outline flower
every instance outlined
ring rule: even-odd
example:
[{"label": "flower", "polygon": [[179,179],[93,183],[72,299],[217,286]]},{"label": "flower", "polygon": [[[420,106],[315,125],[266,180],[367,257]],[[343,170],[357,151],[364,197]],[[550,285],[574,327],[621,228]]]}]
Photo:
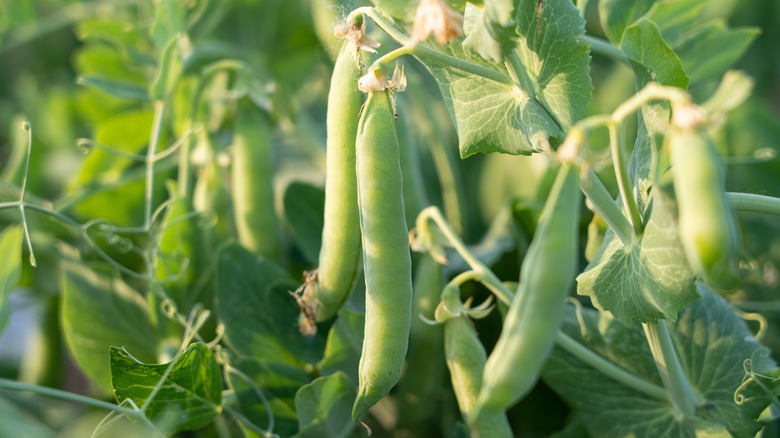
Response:
[{"label": "flower", "polygon": [[413,23],[412,36],[412,40],[415,42],[426,40],[432,32],[439,44],[444,44],[451,40],[456,38],[463,33],[462,26],[463,16],[459,13],[451,8],[444,0],[420,0]]},{"label": "flower", "polygon": [[372,53],[377,53],[375,49],[380,47],[380,43],[370,38],[365,35],[365,20],[360,19],[359,22],[353,23],[351,24],[346,22],[338,24],[334,30],[335,36],[342,39],[346,38],[355,49],[357,51],[363,50]]},{"label": "flower", "polygon": [[394,92],[402,92],[405,90],[407,83],[403,67],[396,64],[392,78],[388,80],[381,68],[375,68],[364,75],[358,80],[358,89],[364,93],[384,91],[388,89]]}]

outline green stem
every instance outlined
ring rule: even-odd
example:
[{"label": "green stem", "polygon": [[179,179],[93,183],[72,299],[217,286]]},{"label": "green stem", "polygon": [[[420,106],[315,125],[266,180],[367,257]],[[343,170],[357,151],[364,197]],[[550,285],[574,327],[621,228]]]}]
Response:
[{"label": "green stem", "polygon": [[384,70],[387,65],[394,60],[402,56],[410,54],[414,51],[412,46],[405,45],[391,51],[377,59],[371,65],[368,70],[369,71],[376,69]]},{"label": "green stem", "polygon": [[595,173],[590,169],[588,169],[586,178],[582,180],[580,188],[596,210],[602,217],[624,246],[628,246],[632,241],[632,232],[631,225],[621,211],[608,191]]},{"label": "green stem", "polygon": [[643,227],[641,215],[636,200],[633,195],[632,187],[628,177],[628,173],[627,166],[619,136],[619,125],[614,123],[608,125],[610,144],[610,149],[612,157],[614,169],[616,176],[621,197],[634,232],[634,236],[640,236],[643,232]]},{"label": "green stem", "polygon": [[77,403],[102,409],[113,411],[142,421],[153,427],[142,413],[133,409],[123,407],[115,404],[69,392],[51,388],[19,382],[4,378],[0,378],[0,389],[16,391],[26,391],[49,397]]},{"label": "green stem", "polygon": [[629,116],[637,111],[645,104],[654,100],[668,100],[673,106],[690,101],[690,95],[685,91],[675,87],[661,85],[655,82],[651,82],[633,96],[621,104],[612,114],[612,118],[615,124],[620,124]]},{"label": "green stem", "polygon": [[739,211],[758,213],[780,216],[780,198],[754,194],[728,192],[726,196],[732,208]]},{"label": "green stem", "polygon": [[25,122],[23,125],[23,129],[27,132],[28,140],[27,154],[21,188],[18,206],[20,213],[23,230],[28,249],[30,253],[29,259],[32,267],[36,267],[37,265],[30,237],[28,224],[26,219],[24,198],[26,193],[26,187],[28,178],[30,161],[31,157],[32,139],[31,127],[29,122]]},{"label": "green stem", "polygon": [[490,80],[509,85],[514,85],[512,78],[500,72],[447,55],[419,43],[412,45],[411,38],[401,32],[383,17],[373,7],[360,7],[351,12],[347,20],[355,14],[364,14],[368,16],[387,34],[401,44],[405,46],[411,46],[411,54],[415,56],[428,59]]},{"label": "green stem", "polygon": [[671,398],[672,404],[679,413],[686,415],[695,415],[696,409],[699,404],[699,398],[695,393],[688,378],[685,374],[676,351],[665,320],[661,320],[656,323],[647,323],[643,324],[646,336],[660,375],[665,387]]},{"label": "green stem", "polygon": [[145,191],[144,230],[148,231],[151,227],[151,223],[153,204],[154,176],[154,169],[156,161],[156,152],[161,138],[163,121],[165,116],[166,106],[163,101],[155,101],[154,106],[155,107],[153,124],[146,156]]},{"label": "green stem", "polygon": [[450,243],[472,269],[484,285],[500,299],[508,304],[511,300],[513,294],[506,289],[501,281],[491,270],[472,254],[460,238],[455,232],[443,216],[438,207],[432,206],[423,210],[419,215],[423,218],[429,218],[434,221]]},{"label": "green stem", "polygon": [[585,42],[589,44],[592,52],[599,54],[625,65],[630,65],[628,60],[620,49],[609,42],[603,39],[588,35],[584,35],[580,38]]},{"label": "green stem", "polygon": [[669,395],[665,389],[637,376],[613,363],[592,351],[563,332],[559,330],[556,340],[557,344],[566,351],[584,362],[596,370],[629,388],[658,400],[665,401],[669,401]]},{"label": "green stem", "polygon": [[512,74],[513,78],[528,95],[536,98],[539,90],[538,85],[530,76],[521,61],[517,52],[513,50],[505,61],[508,71]]}]

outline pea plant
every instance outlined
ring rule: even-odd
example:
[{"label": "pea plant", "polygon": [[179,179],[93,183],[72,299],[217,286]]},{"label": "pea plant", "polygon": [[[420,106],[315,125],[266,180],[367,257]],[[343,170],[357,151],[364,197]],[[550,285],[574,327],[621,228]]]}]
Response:
[{"label": "pea plant", "polygon": [[[374,0],[366,2],[295,1],[135,0],[123,2],[46,2],[56,11],[46,18],[12,4],[2,6],[9,16],[32,24],[16,28],[4,23],[0,56],[7,56],[72,29],[71,63],[76,76],[49,88],[24,87],[11,126],[0,188],[0,327],[8,334],[25,322],[37,334],[22,347],[13,366],[0,354],[0,436],[429,437],[593,436],[608,437],[774,436],[778,431],[780,370],[773,357],[778,345],[777,303],[779,183],[774,156],[778,118],[758,100],[750,72],[733,69],[759,37],[758,28],[727,25],[734,8],[703,0]],[[39,308],[38,317],[22,316],[25,301]]]}]

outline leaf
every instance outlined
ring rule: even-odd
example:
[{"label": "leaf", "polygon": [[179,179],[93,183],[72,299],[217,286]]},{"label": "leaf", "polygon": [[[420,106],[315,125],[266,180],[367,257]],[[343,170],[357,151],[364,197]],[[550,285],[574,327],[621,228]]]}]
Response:
[{"label": "leaf", "polygon": [[300,430],[296,437],[300,438],[309,437],[316,438],[321,437],[344,438],[349,437],[357,424],[350,418],[353,403],[357,394],[354,385],[345,374],[338,372],[334,374],[316,379],[309,384],[299,389],[295,397],[295,405],[299,420]]},{"label": "leaf", "polygon": [[319,253],[322,241],[322,231],[324,220],[325,193],[323,189],[303,182],[293,182],[287,188],[284,194],[284,214],[294,240],[305,256],[310,265],[316,265],[319,257]]},{"label": "leaf", "polygon": [[439,84],[445,103],[458,131],[460,153],[462,158],[478,153],[497,152],[526,155],[548,147],[548,138],[562,136],[562,131],[581,117],[592,91],[589,73],[589,61],[588,46],[579,39],[584,33],[584,22],[572,2],[565,0],[547,0],[542,11],[540,27],[537,27],[536,1],[522,0],[518,5],[516,19],[520,36],[516,50],[519,61],[529,80],[520,79],[522,86],[511,82],[504,65],[492,63],[466,52],[456,43],[440,49],[476,70],[483,69],[485,77],[443,64],[439,58],[421,54],[420,58]]},{"label": "leaf", "polygon": [[149,87],[149,94],[151,98],[160,100],[168,97],[172,92],[183,71],[183,58],[181,37],[175,34],[167,43],[161,55],[157,72]]},{"label": "leaf", "polygon": [[516,47],[518,36],[513,14],[514,6],[512,0],[488,0],[482,9],[468,3],[464,19],[464,30],[467,36],[463,42],[463,48],[476,52],[489,61],[502,62],[505,58]]},{"label": "leaf", "polygon": [[298,329],[299,309],[294,298],[289,292],[298,286],[284,270],[268,260],[254,255],[234,242],[222,248],[218,256],[217,279],[217,312],[225,327],[225,336],[232,347],[240,354],[262,360],[266,360],[297,366],[316,363],[321,357],[325,342],[321,336],[303,336]]},{"label": "leaf", "polygon": [[688,36],[675,47],[675,51],[682,61],[683,66],[692,83],[718,78],[741,57],[759,34],[759,30],[755,28],[744,28],[729,30],[724,23],[717,20],[702,27]]},{"label": "leaf", "polygon": [[151,361],[155,360],[161,339],[151,324],[147,304],[141,295],[101,265],[96,265],[91,269],[84,264],[76,261],[65,261],[63,265],[61,314],[61,324],[66,343],[76,362],[84,373],[102,389],[110,391],[111,385],[110,369],[107,356],[110,346],[124,346],[142,360]]},{"label": "leaf", "polygon": [[621,44],[626,28],[648,12],[657,0],[601,0],[599,3],[599,14],[601,18],[601,23],[610,41],[617,45]]},{"label": "leaf", "polygon": [[323,358],[317,365],[322,374],[331,374],[337,372],[342,372],[354,381],[358,381],[358,365],[362,350],[362,343],[365,321],[365,314],[342,306],[338,313],[338,318],[329,331]]},{"label": "leaf", "polygon": [[664,318],[674,319],[678,311],[697,298],[694,286],[694,275],[686,262],[685,253],[678,234],[676,205],[669,195],[661,190],[655,190],[645,231],[641,239],[627,248],[609,231],[599,252],[583,273],[577,277],[579,295],[588,295],[599,310],[611,312],[619,320],[629,323],[637,321],[648,322]]},{"label": "leaf", "polygon": [[229,386],[235,390],[241,412],[255,424],[261,427],[268,427],[268,413],[263,398],[271,408],[274,419],[274,432],[280,436],[291,436],[298,431],[298,422],[295,406],[295,395],[300,388],[311,381],[310,375],[299,367],[252,358],[239,358],[231,365],[252,380],[252,386],[242,378],[230,377]]},{"label": "leaf", "polygon": [[133,83],[116,80],[102,75],[84,75],[77,78],[77,84],[91,87],[113,96],[121,99],[147,101],[150,97],[146,89]]},{"label": "leaf", "polygon": [[394,18],[409,22],[413,19],[418,4],[418,0],[370,0],[375,5],[376,9]]},{"label": "leaf", "polygon": [[4,419],[0,423],[0,436],[9,437],[42,438],[53,438],[59,435],[34,416],[24,412],[4,397],[0,397],[0,418]]},{"label": "leaf", "polygon": [[684,70],[680,59],[664,40],[657,25],[651,21],[643,18],[625,29],[622,41],[621,48],[630,62],[637,77],[637,82],[644,83],[655,81],[665,85],[675,86],[687,90],[689,79]]},{"label": "leaf", "polygon": [[119,403],[128,399],[133,401],[139,407],[146,403],[145,416],[169,433],[200,428],[210,423],[221,411],[222,381],[220,368],[212,351],[204,343],[193,343],[169,364],[149,365],[138,361],[124,348],[112,347],[110,351],[112,382],[115,396]]},{"label": "leaf", "polygon": [[674,47],[679,43],[681,37],[692,28],[702,10],[707,5],[707,0],[666,0],[664,1],[656,1],[647,13],[645,17],[655,23],[660,29],[664,39],[667,43]]},{"label": "leaf", "polygon": [[[698,284],[701,298],[682,311],[677,323],[669,323],[672,338],[685,373],[702,402],[696,416],[680,417],[668,400],[659,400],[626,387],[559,348],[554,351],[543,373],[544,381],[575,409],[579,418],[585,419],[584,424],[591,436],[662,436],[666,437],[721,436],[753,437],[762,426],[755,420],[771,400],[754,382],[747,382],[739,392],[747,399],[741,404],[735,403],[735,395],[745,376],[744,362],[750,358],[752,372],[768,374],[775,369],[775,363],[761,352],[766,352],[728,303],[705,286]],[[586,309],[576,310],[570,306],[563,331],[594,352],[643,379],[660,386],[660,380],[641,327],[636,323],[628,326],[614,319],[608,314]]]},{"label": "leaf", "polygon": [[9,296],[17,285],[21,277],[22,267],[22,255],[23,231],[20,225],[6,227],[0,234],[0,257],[3,261],[0,265],[0,334],[4,330],[10,316],[10,307],[7,302]]}]

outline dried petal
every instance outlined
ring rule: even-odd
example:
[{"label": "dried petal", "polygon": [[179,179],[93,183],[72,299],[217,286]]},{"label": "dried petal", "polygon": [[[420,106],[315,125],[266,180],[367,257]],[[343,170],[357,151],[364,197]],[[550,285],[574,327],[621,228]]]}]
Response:
[{"label": "dried petal", "polygon": [[389,88],[390,85],[387,79],[379,69],[373,69],[363,76],[358,81],[358,89],[364,93],[384,91],[385,89]]},{"label": "dried petal", "polygon": [[392,79],[389,80],[388,87],[389,88],[396,92],[403,92],[406,88],[407,82],[403,66],[396,64],[393,75]]},{"label": "dried petal", "polygon": [[463,16],[459,13],[451,8],[444,0],[420,0],[414,20],[412,34],[412,40],[416,42],[425,40],[432,32],[439,44],[444,44],[451,40],[456,38],[463,33],[462,26]]},{"label": "dried petal", "polygon": [[372,53],[377,53],[375,49],[380,47],[380,43],[370,38],[365,35],[365,21],[361,19],[359,24],[349,24],[345,22],[340,23],[335,27],[334,32],[335,36],[342,39],[347,39],[357,52],[358,51],[362,50]]}]

